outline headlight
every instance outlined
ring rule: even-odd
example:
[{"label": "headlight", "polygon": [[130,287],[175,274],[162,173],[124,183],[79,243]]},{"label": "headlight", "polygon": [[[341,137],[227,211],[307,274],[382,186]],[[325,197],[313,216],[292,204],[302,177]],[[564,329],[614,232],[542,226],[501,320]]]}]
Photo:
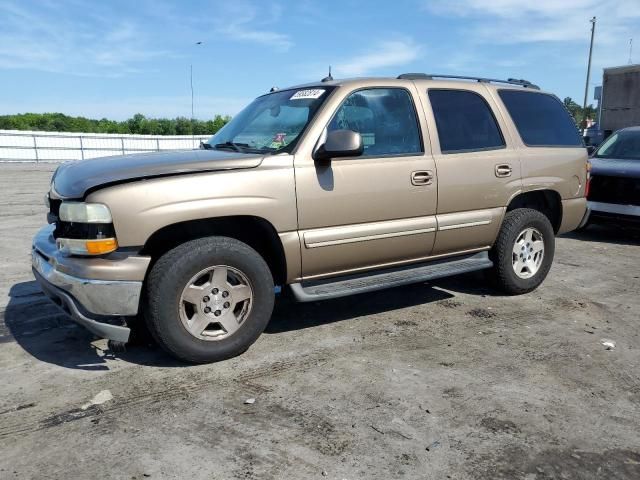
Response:
[{"label": "headlight", "polygon": [[62,202],[59,211],[59,217],[61,221],[79,223],[112,223],[112,218],[111,213],[108,207],[105,204],[77,202]]}]

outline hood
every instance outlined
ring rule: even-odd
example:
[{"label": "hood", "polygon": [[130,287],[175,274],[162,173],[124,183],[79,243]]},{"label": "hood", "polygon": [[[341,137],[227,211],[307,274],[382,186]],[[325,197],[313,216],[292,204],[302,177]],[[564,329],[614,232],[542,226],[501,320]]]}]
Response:
[{"label": "hood", "polygon": [[589,160],[592,166],[591,173],[593,175],[611,176],[622,177],[640,178],[640,159],[625,159],[603,158],[592,157]]},{"label": "hood", "polygon": [[263,155],[213,150],[185,150],[106,157],[92,159],[66,163],[60,166],[54,174],[53,179],[53,188],[58,196],[65,198],[82,198],[88,190],[99,186],[127,181],[168,175],[221,170],[253,168],[259,166],[263,159]]}]

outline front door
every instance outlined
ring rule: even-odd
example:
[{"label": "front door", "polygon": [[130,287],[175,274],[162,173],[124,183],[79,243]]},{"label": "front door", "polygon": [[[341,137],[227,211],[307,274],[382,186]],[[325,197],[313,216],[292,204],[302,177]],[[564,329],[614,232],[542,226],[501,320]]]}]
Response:
[{"label": "front door", "polygon": [[400,86],[388,85],[345,91],[337,90],[317,119],[314,134],[319,139],[323,133],[337,129],[348,129],[361,133],[365,152],[359,157],[339,158],[319,163],[315,162],[309,150],[296,154],[295,166],[302,267],[303,278],[316,278],[415,261],[431,254],[436,232],[437,182],[435,165],[423,133],[426,127],[422,113],[418,115],[414,92]]}]

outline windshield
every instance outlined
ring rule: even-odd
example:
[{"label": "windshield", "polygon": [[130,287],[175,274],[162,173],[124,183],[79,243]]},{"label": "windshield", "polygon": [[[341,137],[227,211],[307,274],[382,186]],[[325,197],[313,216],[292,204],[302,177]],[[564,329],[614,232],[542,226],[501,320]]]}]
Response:
[{"label": "windshield", "polygon": [[268,94],[256,99],[206,142],[205,148],[229,150],[251,153],[264,153],[268,152],[277,153],[291,151],[305,129],[329,94],[332,87],[323,87],[281,91]]},{"label": "windshield", "polygon": [[596,153],[594,157],[601,158],[630,159],[635,159],[640,160],[640,130],[631,130],[629,131],[622,131],[616,133],[606,140]]}]

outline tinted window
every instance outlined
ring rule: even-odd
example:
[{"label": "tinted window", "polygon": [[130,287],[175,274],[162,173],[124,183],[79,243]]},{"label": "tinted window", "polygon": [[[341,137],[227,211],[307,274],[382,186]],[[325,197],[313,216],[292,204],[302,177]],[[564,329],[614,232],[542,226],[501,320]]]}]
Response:
[{"label": "tinted window", "polygon": [[483,150],[501,148],[505,146],[504,141],[492,112],[484,99],[479,95],[470,91],[454,90],[429,90],[429,97],[435,118],[442,153]]},{"label": "tinted window", "polygon": [[524,143],[529,146],[584,146],[575,124],[569,113],[559,99],[551,95],[541,93],[512,90],[500,90],[499,94],[515,124]]},{"label": "tinted window", "polygon": [[328,131],[343,129],[354,130],[362,135],[364,147],[364,155],[384,155],[413,154],[422,152],[419,128],[413,103],[408,92],[404,89],[392,88],[376,88],[356,91],[347,97],[334,116],[328,127]]}]

